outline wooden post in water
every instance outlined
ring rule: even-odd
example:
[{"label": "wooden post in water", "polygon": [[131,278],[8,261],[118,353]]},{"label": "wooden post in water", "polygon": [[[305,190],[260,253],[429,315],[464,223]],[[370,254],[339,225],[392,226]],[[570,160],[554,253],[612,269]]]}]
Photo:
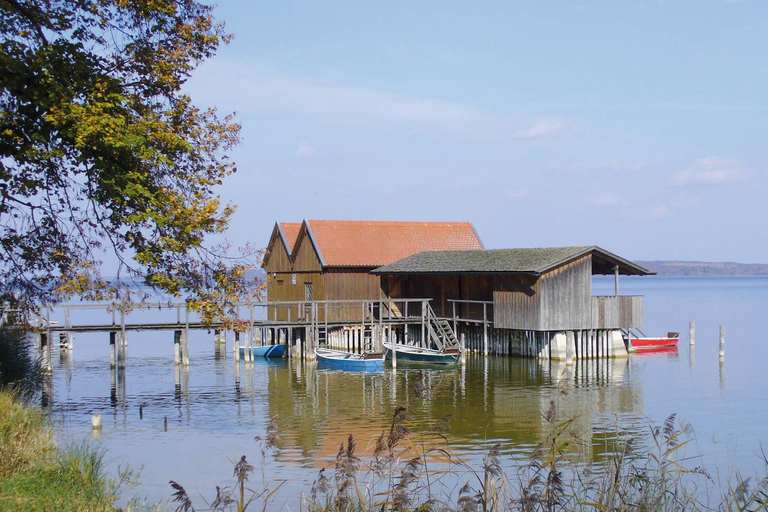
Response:
[{"label": "wooden post in water", "polygon": [[[392,362],[392,368],[396,370],[397,364],[397,359],[396,352],[395,348],[396,348],[394,344],[393,344],[389,346],[393,347],[392,348],[391,352]],[[382,346],[382,350],[386,350],[383,348]]]},{"label": "wooden post in water", "polygon": [[[181,330],[174,330],[174,362],[175,366],[179,365],[181,361],[181,349],[180,345],[181,341]],[[110,343],[112,347],[113,342],[111,338]],[[112,335],[113,333],[109,333]]]},{"label": "wooden post in water", "polygon": [[182,336],[181,342],[182,350],[182,363],[185,367],[189,365],[189,330],[188,328],[183,331]]},{"label": "wooden post in water", "polygon": [[487,304],[483,303],[483,353],[486,358],[489,354],[489,349],[488,344],[489,344],[487,328]]},{"label": "wooden post in water", "polygon": [[49,340],[48,336],[48,332],[42,332],[40,335],[40,347],[42,367],[44,371],[50,371],[52,366],[51,363],[51,352]]},{"label": "wooden post in water", "polygon": [[120,343],[121,347],[126,347],[127,345],[126,325],[125,318],[125,312],[124,307],[121,306],[121,330]]},{"label": "wooden post in water", "polygon": [[689,324],[689,343],[692,347],[695,343],[695,328],[694,321],[690,321]]},{"label": "wooden post in water", "polygon": [[[286,348],[288,355],[289,362],[292,359],[293,345],[292,341],[293,329],[292,327],[288,327],[286,343]],[[290,315],[290,308],[289,310],[288,309]]]},{"label": "wooden post in water", "polygon": [[720,324],[719,345],[719,357],[720,359],[724,359],[724,355],[725,335],[725,328],[723,324]]},{"label": "wooden post in water", "polygon": [[116,365],[116,331],[109,331],[109,339],[110,361],[110,367],[115,369]]},{"label": "wooden post in water", "polygon": [[124,369],[127,350],[127,342],[124,340],[125,336],[125,331],[123,330],[118,334],[117,353],[117,364],[118,368]]}]

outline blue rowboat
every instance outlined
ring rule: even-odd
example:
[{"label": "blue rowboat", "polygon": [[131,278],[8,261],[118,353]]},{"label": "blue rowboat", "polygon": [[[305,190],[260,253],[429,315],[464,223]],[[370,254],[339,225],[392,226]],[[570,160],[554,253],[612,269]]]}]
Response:
[{"label": "blue rowboat", "polygon": [[[459,349],[449,349],[445,351],[440,351],[432,349],[428,349],[415,346],[399,344],[395,344],[394,348],[397,361],[417,363],[434,364],[453,364],[457,363],[460,353]],[[393,344],[384,341],[385,353],[386,358],[392,359]]]},{"label": "blue rowboat", "polygon": [[[279,358],[284,357],[286,349],[286,344],[280,344],[276,345],[255,346],[250,347],[252,358],[264,357],[267,358]],[[240,357],[244,359],[246,352],[246,348],[242,346],[240,348]]]},{"label": "blue rowboat", "polygon": [[328,366],[346,370],[367,371],[374,371],[383,369],[384,361],[384,355],[381,353],[367,353],[359,354],[319,347],[315,349],[315,354],[318,362]]}]

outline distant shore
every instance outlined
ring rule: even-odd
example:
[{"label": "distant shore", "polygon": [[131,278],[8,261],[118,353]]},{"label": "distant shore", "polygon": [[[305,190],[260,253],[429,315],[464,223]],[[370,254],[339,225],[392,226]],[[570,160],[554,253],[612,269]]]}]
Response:
[{"label": "distant shore", "polygon": [[731,262],[705,262],[683,261],[634,261],[638,264],[659,275],[666,276],[768,276],[768,264],[747,264]]}]

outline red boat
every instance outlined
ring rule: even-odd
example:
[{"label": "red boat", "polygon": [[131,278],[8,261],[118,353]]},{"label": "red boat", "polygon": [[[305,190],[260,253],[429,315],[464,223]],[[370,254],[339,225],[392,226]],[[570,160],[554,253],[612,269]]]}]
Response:
[{"label": "red boat", "polygon": [[666,337],[648,337],[644,335],[638,336],[630,331],[628,338],[628,350],[632,352],[658,350],[659,351],[668,351],[674,347],[676,350],[679,340],[679,332],[668,332]]}]

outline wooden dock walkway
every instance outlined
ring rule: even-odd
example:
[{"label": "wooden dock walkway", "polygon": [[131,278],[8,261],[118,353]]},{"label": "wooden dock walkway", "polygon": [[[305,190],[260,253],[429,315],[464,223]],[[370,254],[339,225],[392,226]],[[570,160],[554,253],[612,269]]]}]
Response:
[{"label": "wooden dock walkway", "polygon": [[[239,358],[241,345],[245,350],[246,361],[250,359],[249,349],[254,346],[287,343],[289,356],[314,359],[314,348],[321,345],[353,351],[382,350],[384,340],[400,340],[424,346],[431,344],[440,347],[458,347],[459,342],[448,321],[437,317],[431,307],[429,299],[381,299],[371,300],[306,301],[298,302],[241,302],[235,306],[241,328],[232,332],[234,358]],[[124,367],[129,331],[173,331],[174,363],[189,365],[189,332],[195,330],[213,331],[217,353],[226,348],[228,334],[218,325],[207,325],[184,303],[156,303],[132,304],[123,308],[114,303],[64,304],[43,308],[35,318],[36,344],[44,367],[51,368],[51,343],[58,337],[60,351],[64,353],[73,350],[73,333],[108,333],[111,366]]]}]

